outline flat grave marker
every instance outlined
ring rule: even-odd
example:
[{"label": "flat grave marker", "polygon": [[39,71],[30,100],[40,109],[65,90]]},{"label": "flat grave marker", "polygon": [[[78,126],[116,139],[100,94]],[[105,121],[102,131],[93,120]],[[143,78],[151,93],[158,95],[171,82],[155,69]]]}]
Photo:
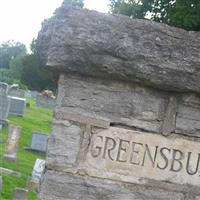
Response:
[{"label": "flat grave marker", "polygon": [[4,159],[16,162],[17,160],[17,154],[19,143],[21,128],[19,126],[11,125],[9,127],[8,139],[7,140],[6,150],[4,155]]},{"label": "flat grave marker", "polygon": [[21,177],[21,173],[13,170],[1,167],[0,168],[0,174],[4,174],[10,176]]},{"label": "flat grave marker", "polygon": [[27,200],[27,196],[28,190],[27,189],[19,188],[15,188],[13,196],[13,200]]}]

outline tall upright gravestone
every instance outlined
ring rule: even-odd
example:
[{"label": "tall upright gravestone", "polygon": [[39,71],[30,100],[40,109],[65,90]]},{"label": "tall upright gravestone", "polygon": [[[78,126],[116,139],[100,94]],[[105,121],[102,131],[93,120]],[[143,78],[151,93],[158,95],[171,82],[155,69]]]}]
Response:
[{"label": "tall upright gravestone", "polygon": [[196,200],[200,198],[200,33],[194,32],[189,32],[162,24],[143,20],[134,20],[124,16],[102,14],[94,11],[63,6],[56,11],[56,15],[44,23],[41,31],[38,36],[37,45],[41,60],[45,63],[49,69],[60,73],[58,98],[54,114],[52,133],[48,143],[48,149],[46,171],[39,196],[43,200],[52,199],[117,200],[123,199],[128,200],[138,199],[165,200]]},{"label": "tall upright gravestone", "polygon": [[10,98],[8,96],[8,88],[9,88],[8,84],[1,82],[0,83],[0,125],[7,126],[8,126],[8,121],[7,119],[9,111],[10,105]]}]

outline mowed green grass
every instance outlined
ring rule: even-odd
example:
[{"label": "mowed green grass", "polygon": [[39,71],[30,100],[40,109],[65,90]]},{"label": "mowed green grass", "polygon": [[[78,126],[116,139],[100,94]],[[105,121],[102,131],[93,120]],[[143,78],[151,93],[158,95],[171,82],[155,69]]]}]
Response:
[{"label": "mowed green grass", "polygon": [[[3,180],[3,188],[0,194],[0,199],[4,200],[8,200],[12,199],[13,193],[15,187],[26,188],[27,181],[27,177],[31,175],[33,167],[37,158],[45,159],[45,156],[37,153],[33,153],[23,149],[25,147],[29,147],[31,142],[32,134],[33,131],[37,131],[46,133],[50,133],[51,129],[52,117],[52,109],[36,107],[35,103],[31,98],[26,101],[30,103],[30,108],[26,108],[25,114],[23,118],[14,116],[9,116],[9,124],[13,124],[21,127],[21,131],[20,142],[18,150],[18,159],[17,164],[3,159],[3,155],[5,151],[6,144],[8,133],[8,129],[3,129],[0,134],[0,139],[4,141],[4,143],[0,145],[0,166],[6,168],[14,170],[22,173],[22,177],[19,178],[11,176],[7,176],[2,174]],[[33,200],[37,199],[35,192],[28,192],[28,200]]]}]

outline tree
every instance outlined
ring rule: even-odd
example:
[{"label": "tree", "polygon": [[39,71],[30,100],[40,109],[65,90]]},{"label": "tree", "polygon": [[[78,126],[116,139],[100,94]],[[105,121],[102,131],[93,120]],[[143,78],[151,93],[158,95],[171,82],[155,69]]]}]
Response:
[{"label": "tree", "polygon": [[9,84],[18,83],[21,87],[25,88],[27,85],[29,89],[36,90],[40,91],[44,89],[50,89],[55,90],[56,88],[56,82],[53,74],[40,65],[39,59],[37,54],[36,45],[36,40],[33,39],[32,43],[31,44],[31,49],[32,53],[27,55],[25,46],[21,43],[12,41],[12,42],[9,41],[0,45],[0,64],[1,62],[0,72],[1,76],[0,77],[0,82],[5,82]]},{"label": "tree", "polygon": [[130,16],[128,17],[144,19],[145,18],[149,18],[154,21],[161,22],[174,26],[186,29],[187,30],[192,30],[199,31],[200,29],[200,1],[198,0],[110,0],[110,9],[112,13],[124,14]]},{"label": "tree", "polygon": [[79,7],[83,8],[84,4],[84,0],[64,0],[63,3],[63,4],[67,5],[76,6],[74,7]]},{"label": "tree", "polygon": [[200,31],[200,1],[198,0],[175,0],[177,1],[173,4],[172,5],[170,11],[169,9],[168,24],[171,25],[183,28],[187,30],[189,30]]},{"label": "tree", "polygon": [[20,79],[23,84],[27,85],[29,89],[34,90],[41,91],[45,89],[50,89],[55,91],[57,87],[57,76],[51,72],[47,70],[46,70],[44,66],[41,66],[37,52],[36,47],[36,41],[37,40],[33,39],[31,45],[31,49],[32,53],[27,55],[22,58],[21,63],[22,64],[21,71],[21,75]]},{"label": "tree", "polygon": [[6,41],[8,42],[5,42],[1,44],[0,45],[0,68],[9,68],[10,64],[10,62],[14,59],[19,55],[25,55],[26,53],[26,49],[25,45],[19,42],[10,41]]}]

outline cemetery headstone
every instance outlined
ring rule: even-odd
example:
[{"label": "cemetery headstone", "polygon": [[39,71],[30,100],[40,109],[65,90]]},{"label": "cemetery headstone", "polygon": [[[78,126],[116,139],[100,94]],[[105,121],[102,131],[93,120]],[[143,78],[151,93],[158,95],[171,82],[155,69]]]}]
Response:
[{"label": "cemetery headstone", "polygon": [[28,180],[27,186],[29,190],[34,191],[39,191],[40,184],[42,180],[45,168],[45,160],[37,159],[34,166],[32,173],[32,177],[29,177]]},{"label": "cemetery headstone", "polygon": [[15,115],[18,116],[23,117],[25,108],[26,106],[26,100],[27,99],[18,97],[12,96],[8,97],[10,98],[10,105],[9,114]]},{"label": "cemetery headstone", "polygon": [[21,173],[13,170],[1,167],[0,168],[0,174],[3,174],[11,176],[20,177],[21,177]]},{"label": "cemetery headstone", "polygon": [[0,82],[0,124],[4,126],[8,126],[8,121],[7,119],[9,111],[10,105],[10,99],[9,99],[7,94],[8,90],[8,84]]},{"label": "cemetery headstone", "polygon": [[37,159],[36,160],[32,173],[32,177],[34,180],[38,180],[38,182],[40,181],[43,175],[45,167],[45,160]]},{"label": "cemetery headstone", "polygon": [[40,93],[37,91],[30,91],[31,95],[32,98],[35,99],[38,97],[36,96]]},{"label": "cemetery headstone", "polygon": [[1,134],[2,134],[2,125],[0,123],[0,144],[3,144],[4,142],[3,138]]},{"label": "cemetery headstone", "polygon": [[13,87],[15,88],[10,87],[8,91],[8,95],[10,96],[22,98],[25,98],[25,91],[18,88]]},{"label": "cemetery headstone", "polygon": [[1,175],[0,177],[0,193],[2,191],[3,185],[3,180]]},{"label": "cemetery headstone", "polygon": [[38,94],[36,98],[36,105],[39,107],[41,107],[54,108],[56,104],[56,100],[54,98],[43,96],[40,94]]},{"label": "cemetery headstone", "polygon": [[31,95],[31,91],[29,90],[27,91],[25,91],[25,98],[31,98],[32,96]]},{"label": "cemetery headstone", "polygon": [[200,61],[200,32],[187,31],[147,20],[131,19],[125,16],[105,14],[79,8],[71,8],[64,4],[56,12],[55,16],[44,23],[37,39],[38,54],[50,70],[54,70],[59,74],[57,102],[54,111],[52,131],[48,141],[48,145],[46,169],[39,194],[39,200],[59,199],[67,199],[138,200],[198,200],[200,195]]},{"label": "cemetery headstone", "polygon": [[4,143],[2,136],[1,137],[2,131],[2,125],[0,123],[0,144]]},{"label": "cemetery headstone", "polygon": [[27,189],[19,188],[15,188],[13,196],[13,200],[27,200],[28,196],[27,198],[28,190]]},{"label": "cemetery headstone", "polygon": [[47,148],[48,136],[48,135],[44,133],[34,132],[32,134],[32,138],[30,147],[26,148],[28,150],[32,151],[36,151],[44,153],[46,153]]},{"label": "cemetery headstone", "polygon": [[4,160],[5,159],[16,162],[17,161],[17,157],[19,142],[20,138],[21,128],[19,126],[11,125],[9,127],[8,139],[7,140],[6,148],[4,156]]}]

